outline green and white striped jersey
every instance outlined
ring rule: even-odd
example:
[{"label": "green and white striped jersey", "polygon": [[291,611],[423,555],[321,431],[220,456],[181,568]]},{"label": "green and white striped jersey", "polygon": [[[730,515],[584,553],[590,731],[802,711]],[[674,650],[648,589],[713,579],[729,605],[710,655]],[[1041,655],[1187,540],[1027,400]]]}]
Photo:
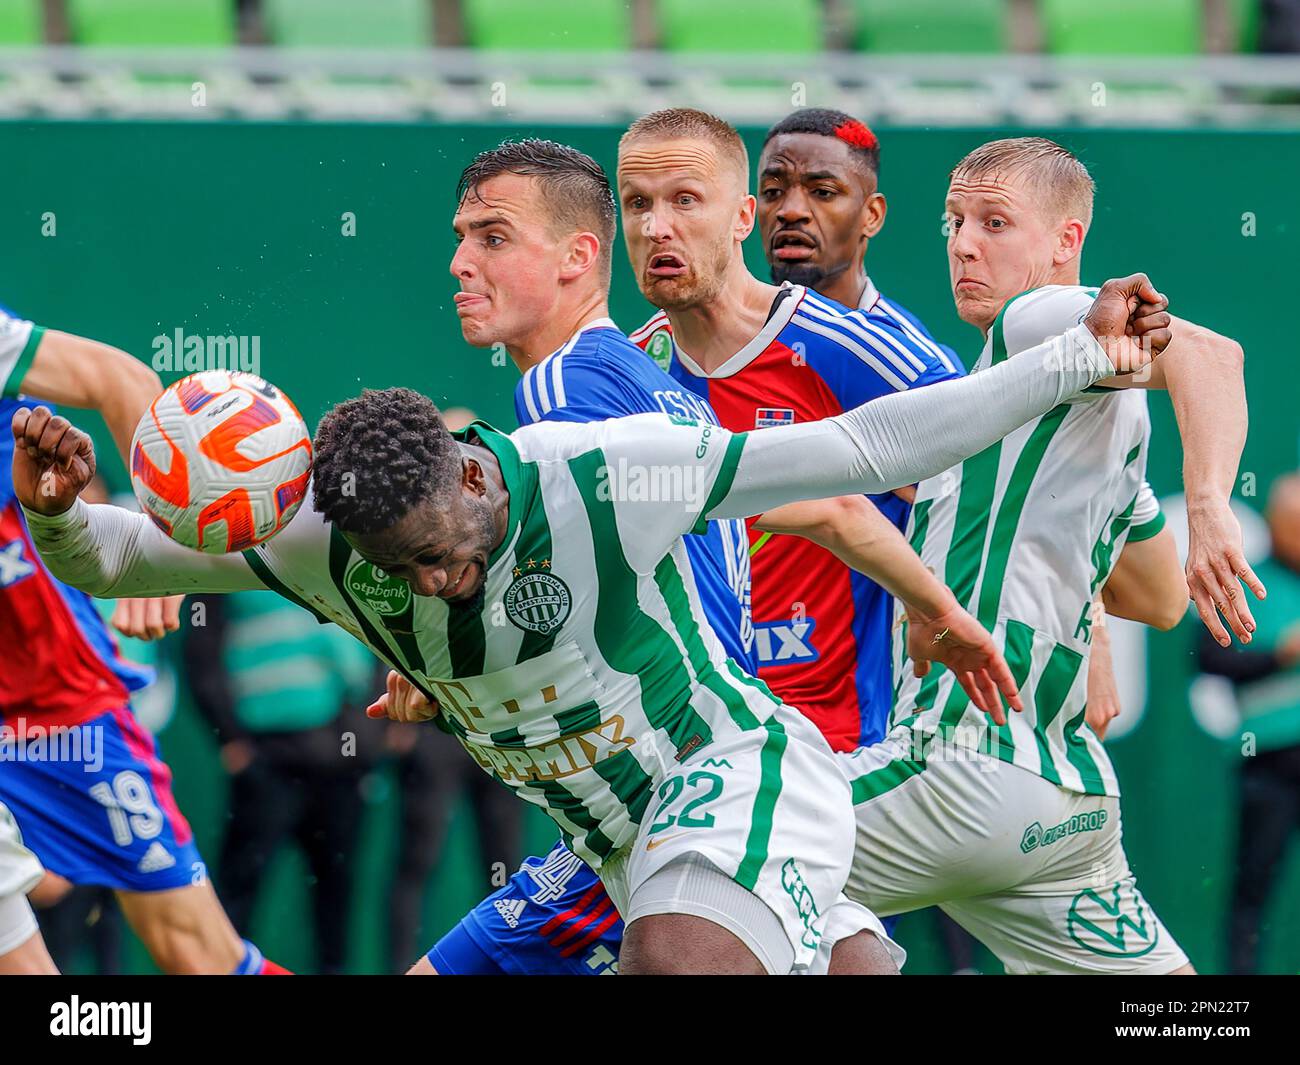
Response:
[{"label": "green and white striped jersey", "polygon": [[29,321],[12,317],[0,310],[0,396],[12,398],[16,397],[23,378],[31,364],[44,332],[42,327],[35,326]]},{"label": "green and white striped jersey", "polygon": [[730,662],[705,618],[681,540],[730,489],[744,441],[716,427],[649,415],[588,424],[540,423],[505,436],[480,423],[466,430],[497,456],[509,495],[509,531],[490,559],[482,606],[456,608],[436,598],[414,596],[407,585],[363,561],[340,535],[306,505],[279,536],[244,556],[267,585],[348,630],[441,703],[443,723],[482,767],[554,818],[577,854],[594,866],[632,842],[654,790],[682,757],[723,736],[761,727],[780,703],[769,691]]},{"label": "green and white striped jersey", "polygon": [[[1008,712],[1008,726],[999,727],[973,707],[949,670],[936,667],[925,679],[916,679],[906,652],[905,625],[895,626],[896,697],[891,722],[1017,764],[1069,790],[1089,794],[1119,795],[1115,773],[1099,740],[1084,721],[1092,601],[1130,535],[1153,536],[1164,519],[1144,478],[1150,425],[1143,391],[1094,388],[1014,431],[999,442],[919,485],[907,534],[923,560],[990,632],[1007,658],[1026,705],[1023,714]],[[1080,323],[1098,290],[1071,286],[1045,286],[1010,300],[994,323],[973,373],[978,373]]]}]

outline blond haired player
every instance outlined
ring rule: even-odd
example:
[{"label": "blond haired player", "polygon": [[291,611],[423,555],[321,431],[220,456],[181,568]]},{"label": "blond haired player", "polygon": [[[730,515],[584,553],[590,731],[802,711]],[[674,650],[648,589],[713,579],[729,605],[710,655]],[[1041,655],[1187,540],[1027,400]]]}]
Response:
[{"label": "blond haired player", "polygon": [[[921,557],[994,635],[1012,668],[1026,707],[1000,727],[972,707],[947,670],[914,678],[903,642],[896,644],[901,682],[886,742],[847,756],[858,815],[857,853],[847,895],[885,916],[936,903],[998,954],[1010,972],[1191,972],[1186,957],[1142,897],[1122,848],[1118,784],[1106,752],[1085,719],[1092,600],[1102,586],[1109,612],[1169,627],[1188,591],[1168,565],[1170,547],[1144,476],[1150,429],[1144,396],[1127,385],[1169,389],[1181,431],[1191,539],[1187,576],[1202,619],[1220,642],[1228,642],[1219,613],[1245,642],[1254,624],[1236,579],[1264,593],[1240,552],[1240,530],[1227,505],[1247,427],[1240,348],[1234,341],[1174,318],[1170,347],[1149,373],[1100,383],[920,486],[908,534]],[[1080,286],[1080,255],[1092,212],[1093,184],[1084,166],[1063,147],[1037,137],[986,143],[957,164],[947,195],[948,253],[954,299],[960,316],[985,334],[985,345],[972,377],[1004,364],[1087,315],[1098,290]]]}]

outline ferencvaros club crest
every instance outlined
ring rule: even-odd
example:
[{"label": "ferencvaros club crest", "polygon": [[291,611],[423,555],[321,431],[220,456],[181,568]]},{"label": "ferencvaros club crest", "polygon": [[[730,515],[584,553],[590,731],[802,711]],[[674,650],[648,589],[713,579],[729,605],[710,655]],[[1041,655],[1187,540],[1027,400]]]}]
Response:
[{"label": "ferencvaros club crest", "polygon": [[514,579],[504,594],[504,606],[508,618],[518,628],[548,636],[563,625],[571,611],[572,600],[569,589],[564,581],[550,572],[551,562],[550,558],[540,560],[530,559],[513,569]]}]

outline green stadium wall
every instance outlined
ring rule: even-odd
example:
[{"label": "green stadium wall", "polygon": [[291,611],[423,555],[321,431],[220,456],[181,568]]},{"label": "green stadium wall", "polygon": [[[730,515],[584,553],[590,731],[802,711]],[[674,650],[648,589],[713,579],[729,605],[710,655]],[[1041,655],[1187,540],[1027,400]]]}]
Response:
[{"label": "green stadium wall", "polygon": [[[0,124],[0,301],[38,322],[102,339],[150,360],[162,335],[257,337],[262,374],[286,389],[312,424],[329,405],[368,387],[409,385],[444,405],[467,405],[495,424],[513,426],[514,366],[462,342],[452,305],[451,224],[457,175],[474,153],[508,136],[545,134],[590,152],[612,171],[618,132],[615,128],[63,122]],[[1098,209],[1085,255],[1085,281],[1145,269],[1170,298],[1175,311],[1240,339],[1246,350],[1252,427],[1241,469],[1258,487],[1242,501],[1258,508],[1272,478],[1297,464],[1298,431],[1292,263],[1300,226],[1293,183],[1300,170],[1300,135],[1267,132],[1046,131],[1081,154],[1099,183]],[[1200,730],[1187,708],[1193,626],[1185,624],[1148,642],[1148,704],[1137,728],[1111,744],[1122,782],[1128,853],[1151,902],[1203,972],[1221,970],[1233,860],[1237,750]],[[961,155],[999,130],[885,130],[882,188],[889,198],[888,224],[869,250],[870,273],[883,291],[918,314],[970,363],[980,348],[979,336],[955,318],[948,295],[941,216],[947,172]],[[385,938],[384,897],[394,859],[396,812],[391,774],[380,770],[372,779],[350,931],[352,969],[381,972]],[[215,862],[223,820],[225,788],[213,742],[184,700],[160,738],[176,776],[176,792],[206,855]],[[251,933],[269,955],[300,971],[313,966],[305,864],[287,852],[274,866]],[[484,892],[487,874],[464,809],[456,814],[444,862],[429,883],[424,938],[431,943]],[[1300,971],[1300,850],[1293,849],[1270,906],[1261,958],[1267,972]],[[1182,489],[1176,429],[1167,397],[1155,396],[1150,478],[1160,496]],[[939,971],[941,964],[928,914],[903,919],[899,935],[912,950],[911,972]],[[649,315],[618,247],[611,312],[626,330]],[[528,841],[541,849],[554,837],[543,816],[529,810]],[[753,237],[746,248],[752,267],[763,274],[762,252]],[[131,968],[148,970],[148,959],[133,945]],[[762,132],[745,134],[756,158]]]}]

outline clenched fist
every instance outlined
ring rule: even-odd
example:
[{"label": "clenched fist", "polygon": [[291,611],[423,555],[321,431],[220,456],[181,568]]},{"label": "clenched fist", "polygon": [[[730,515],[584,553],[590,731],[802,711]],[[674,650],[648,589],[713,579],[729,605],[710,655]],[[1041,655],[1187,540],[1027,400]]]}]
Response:
[{"label": "clenched fist", "polygon": [[1147,365],[1171,342],[1171,318],[1167,311],[1168,300],[1154,288],[1145,274],[1137,273],[1124,278],[1108,280],[1102,286],[1083,322],[1106,351],[1118,374],[1132,373]]},{"label": "clenched fist", "polygon": [[51,516],[66,512],[93,478],[97,466],[91,437],[76,428],[65,418],[55,415],[45,406],[16,410],[12,420],[12,430],[15,442],[12,471],[15,495],[23,506],[36,513]]}]

